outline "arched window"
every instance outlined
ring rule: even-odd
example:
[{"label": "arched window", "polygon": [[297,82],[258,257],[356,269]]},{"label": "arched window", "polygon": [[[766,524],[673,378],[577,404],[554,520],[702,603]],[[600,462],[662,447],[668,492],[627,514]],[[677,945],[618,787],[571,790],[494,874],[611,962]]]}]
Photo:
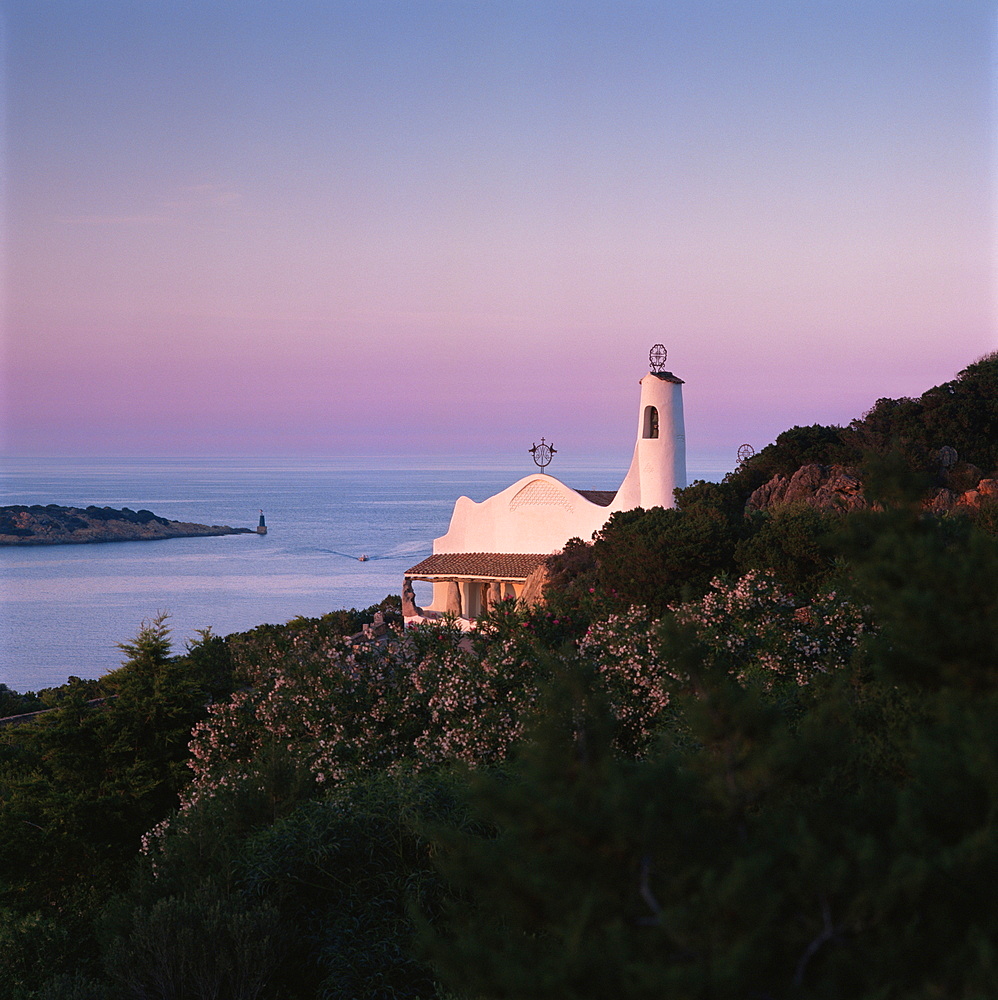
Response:
[{"label": "arched window", "polygon": [[645,408],[644,419],[643,438],[659,438],[659,414],[657,408],[653,406],[649,406]]}]

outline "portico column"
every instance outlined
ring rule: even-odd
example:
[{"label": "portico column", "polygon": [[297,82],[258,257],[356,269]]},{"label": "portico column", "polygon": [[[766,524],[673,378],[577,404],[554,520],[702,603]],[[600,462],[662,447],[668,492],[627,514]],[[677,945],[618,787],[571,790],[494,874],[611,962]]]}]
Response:
[{"label": "portico column", "polygon": [[446,594],[444,612],[454,614],[460,617],[462,609],[462,600],[461,589],[457,581],[453,580],[449,580],[445,582]]}]

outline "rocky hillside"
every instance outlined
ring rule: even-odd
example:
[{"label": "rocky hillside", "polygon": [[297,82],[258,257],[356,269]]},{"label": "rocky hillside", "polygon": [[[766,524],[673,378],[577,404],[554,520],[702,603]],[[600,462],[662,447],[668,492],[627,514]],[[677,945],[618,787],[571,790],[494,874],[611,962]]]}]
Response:
[{"label": "rocky hillside", "polygon": [[52,505],[19,505],[0,507],[0,545],[42,545],[144,540],[251,533],[252,529],[171,521],[145,510],[117,509],[92,506],[83,509]]},{"label": "rocky hillside", "polygon": [[[800,502],[819,509],[845,511],[865,508],[869,505],[864,495],[862,482],[855,468],[838,465],[807,464],[801,467],[790,476],[778,474],[751,493],[746,507],[751,510],[761,510],[784,504]],[[962,508],[977,509],[985,502],[998,500],[998,478],[977,478],[975,487],[958,492],[944,487],[937,488],[925,501],[925,506],[938,514]]]}]

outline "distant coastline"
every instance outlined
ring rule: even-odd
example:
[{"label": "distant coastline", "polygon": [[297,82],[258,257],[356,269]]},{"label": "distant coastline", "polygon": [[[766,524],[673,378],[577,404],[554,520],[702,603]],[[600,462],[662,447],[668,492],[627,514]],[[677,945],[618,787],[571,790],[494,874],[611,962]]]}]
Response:
[{"label": "distant coastline", "polygon": [[127,507],[120,509],[91,506],[81,508],[51,505],[17,505],[0,507],[0,546],[26,546],[97,543],[257,533],[251,528],[235,528],[225,525],[208,525],[167,520],[147,510],[134,511]]}]

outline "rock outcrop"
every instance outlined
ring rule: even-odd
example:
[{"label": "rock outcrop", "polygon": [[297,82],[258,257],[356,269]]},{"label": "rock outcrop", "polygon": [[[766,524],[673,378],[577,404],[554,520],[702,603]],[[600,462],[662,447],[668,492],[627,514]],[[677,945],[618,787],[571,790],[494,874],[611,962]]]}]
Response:
[{"label": "rock outcrop", "polygon": [[118,510],[93,506],[82,509],[51,504],[27,506],[20,505],[0,507],[0,545],[15,546],[69,544],[127,541],[253,533],[253,529],[172,521],[157,516],[147,510],[133,511],[128,508]]},{"label": "rock outcrop", "polygon": [[943,488],[938,490],[926,506],[934,512],[941,513],[964,510],[969,512],[979,509],[983,503],[998,501],[998,480],[991,478],[984,478],[977,483],[976,487],[959,493]]},{"label": "rock outcrop", "polygon": [[520,597],[520,601],[527,606],[544,603],[544,591],[550,580],[550,572],[545,561],[537,566],[526,579]]},{"label": "rock outcrop", "polygon": [[841,465],[825,466],[812,464],[803,466],[790,477],[778,475],[754,491],[748,499],[747,506],[748,510],[760,510],[783,504],[801,502],[820,509],[845,511],[866,508],[868,504],[863,494],[862,483],[855,470]]},{"label": "rock outcrop", "polygon": [[[823,510],[848,511],[867,508],[869,505],[863,493],[863,484],[855,469],[838,465],[826,466],[813,464],[802,466],[791,476],[777,475],[754,491],[747,501],[747,510],[762,510],[781,505],[798,502]],[[924,500],[924,507],[932,512],[942,514],[961,510],[974,511],[984,503],[998,501],[998,479],[984,478],[979,480],[975,488],[960,492],[941,487]]]},{"label": "rock outcrop", "polygon": [[416,604],[414,588],[410,579],[404,578],[401,596],[402,608],[402,615],[405,617],[424,616],[424,610]]}]

